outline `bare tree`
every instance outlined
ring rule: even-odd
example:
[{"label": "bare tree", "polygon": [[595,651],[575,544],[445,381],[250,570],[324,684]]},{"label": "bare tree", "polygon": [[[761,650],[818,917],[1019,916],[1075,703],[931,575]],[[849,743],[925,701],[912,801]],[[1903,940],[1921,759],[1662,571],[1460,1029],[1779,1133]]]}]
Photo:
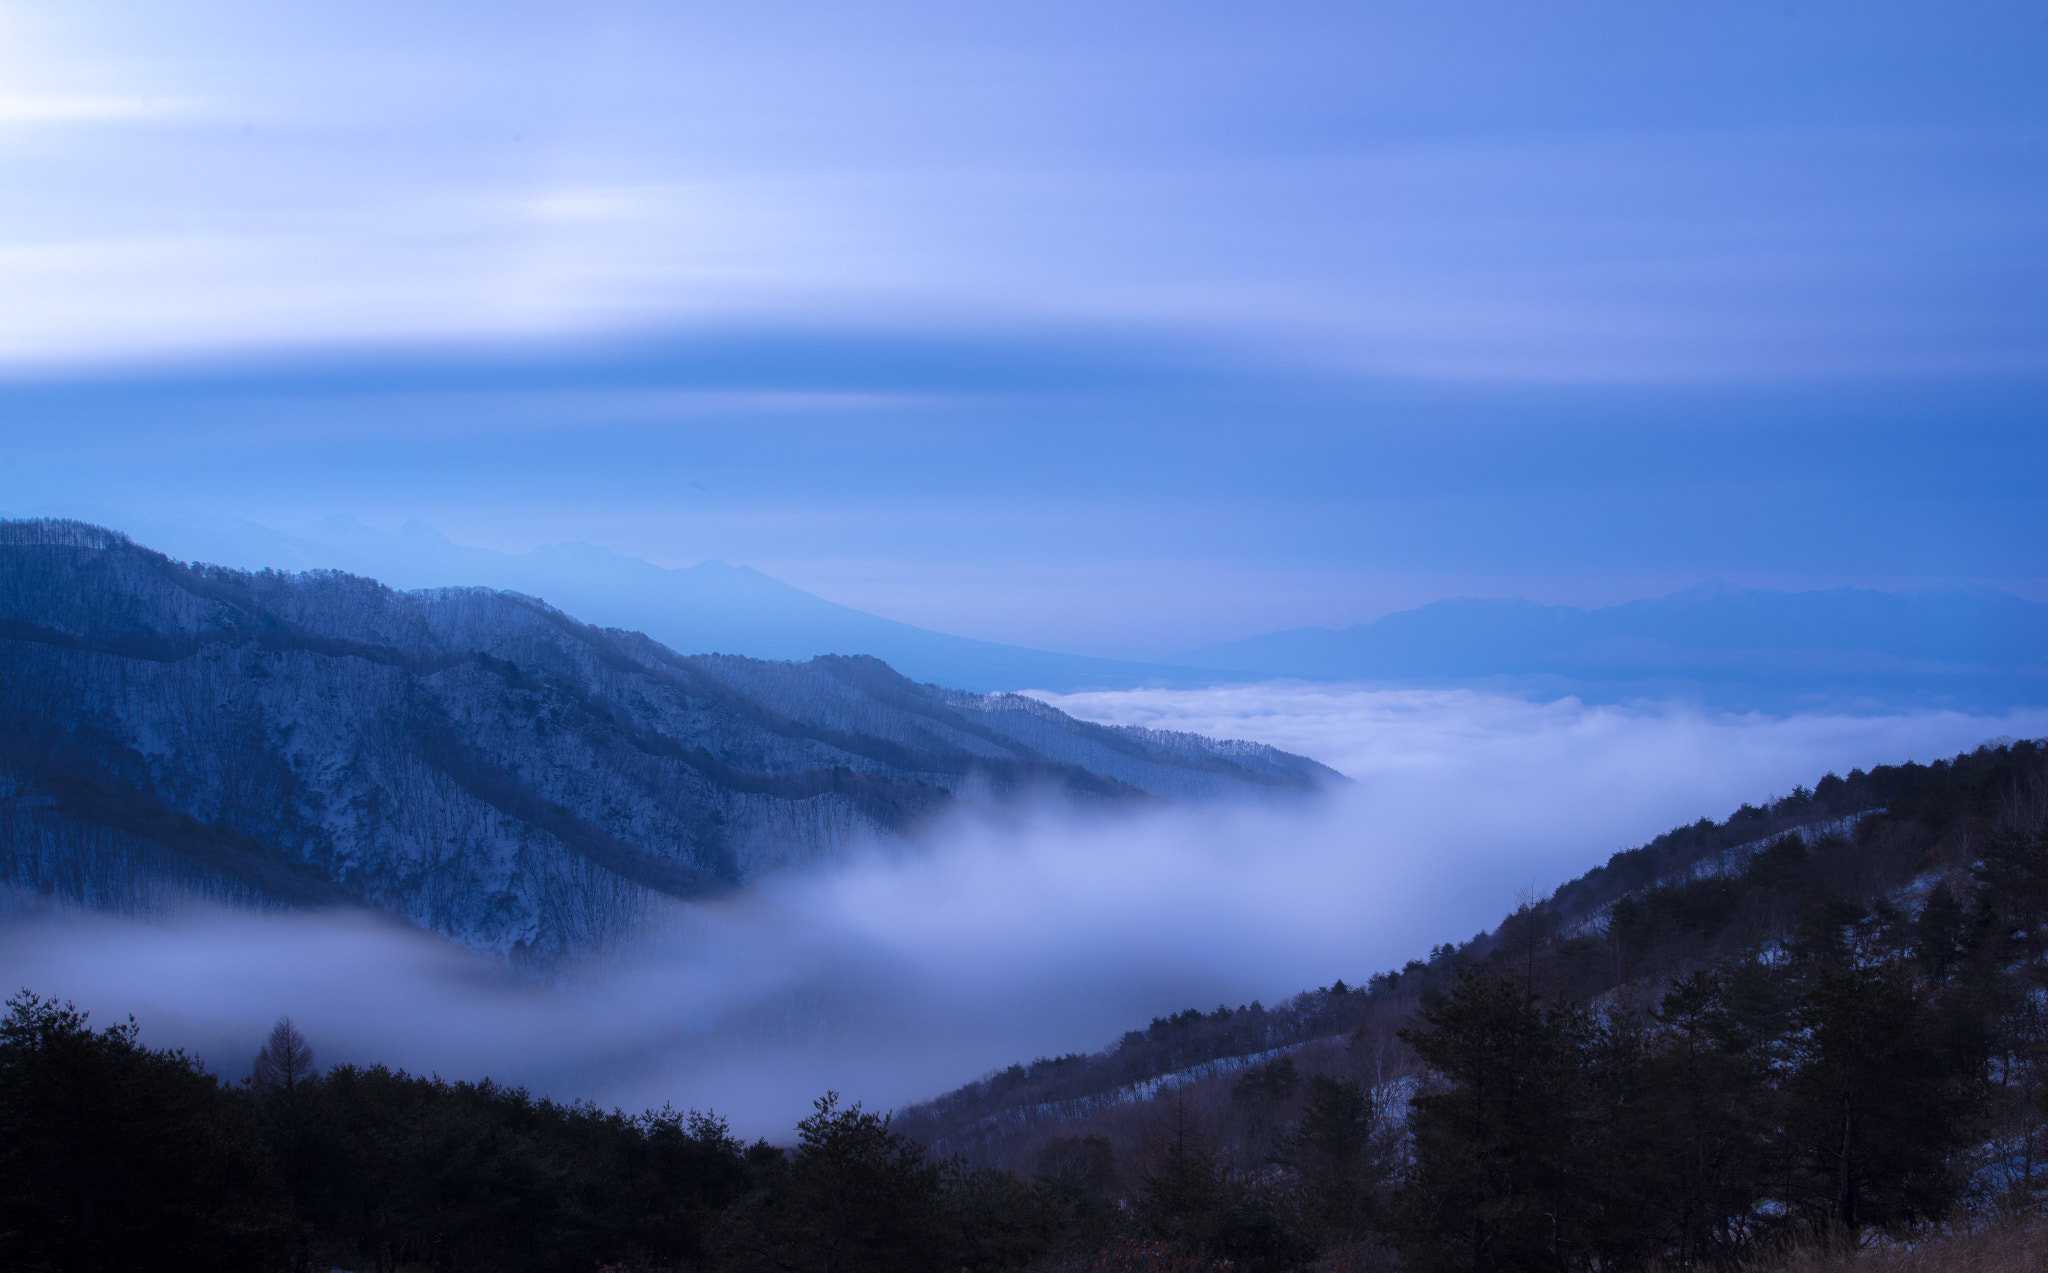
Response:
[{"label": "bare tree", "polygon": [[252,1078],[254,1086],[260,1090],[274,1090],[292,1096],[302,1084],[316,1076],[312,1048],[287,1015],[277,1022],[255,1059]]}]

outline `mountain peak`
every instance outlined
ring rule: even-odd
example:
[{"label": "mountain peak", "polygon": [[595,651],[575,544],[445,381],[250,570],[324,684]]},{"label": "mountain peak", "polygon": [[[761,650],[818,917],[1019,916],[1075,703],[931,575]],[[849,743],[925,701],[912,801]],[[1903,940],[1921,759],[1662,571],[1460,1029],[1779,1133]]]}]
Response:
[{"label": "mountain peak", "polygon": [[347,514],[335,514],[321,519],[308,528],[307,537],[321,544],[341,547],[362,548],[379,546],[389,541],[390,536]]},{"label": "mountain peak", "polygon": [[412,519],[403,524],[393,535],[393,540],[401,545],[414,546],[429,546],[437,548],[456,546],[448,538],[432,527],[418,519]]},{"label": "mountain peak", "polygon": [[1727,597],[1753,594],[1770,590],[1750,588],[1737,585],[1720,576],[1713,576],[1697,584],[1665,596],[1662,601],[1690,604],[1722,599]]}]

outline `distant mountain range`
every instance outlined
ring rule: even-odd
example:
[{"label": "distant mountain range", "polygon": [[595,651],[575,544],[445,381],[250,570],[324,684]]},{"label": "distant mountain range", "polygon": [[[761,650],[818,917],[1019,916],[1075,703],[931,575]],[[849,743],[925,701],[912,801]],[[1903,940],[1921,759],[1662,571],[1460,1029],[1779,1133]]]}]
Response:
[{"label": "distant mountain range", "polygon": [[0,521],[0,890],[134,912],[194,894],[242,905],[368,905],[521,964],[543,965],[622,940],[659,897],[700,895],[842,856],[864,843],[898,841],[960,801],[998,805],[1021,793],[1050,790],[1090,803],[1310,792],[1343,778],[1316,762],[1262,745],[1083,722],[1016,694],[987,696],[914,683],[869,656],[827,656],[794,663],[676,652],[642,634],[589,626],[532,597],[474,587],[401,592],[344,572],[249,572],[180,563],[100,527],[65,521]]},{"label": "distant mountain range", "polygon": [[1035,650],[938,633],[833,603],[750,568],[712,561],[673,570],[585,543],[549,544],[520,555],[458,545],[417,520],[390,532],[381,532],[348,517],[334,517],[290,533],[232,519],[186,516],[119,520],[120,529],[178,558],[251,569],[340,569],[400,588],[479,586],[527,593],[591,623],[646,633],[669,648],[692,653],[723,652],[764,659],[801,660],[824,654],[866,654],[882,660],[913,680],[984,692],[1027,689],[1062,691],[1154,685],[1199,685],[1235,679],[1231,673]]},{"label": "distant mountain range", "polygon": [[1796,593],[1739,587],[1717,580],[1660,598],[1589,610],[1514,599],[1451,599],[1341,630],[1304,627],[1192,651],[1186,661],[1269,677],[1438,683],[1488,680],[1597,696],[1672,693],[1743,707],[1920,705],[1989,710],[2048,700],[2048,606],[1992,590],[1899,595],[1849,587]]},{"label": "distant mountain range", "polygon": [[186,516],[123,524],[175,556],[251,568],[339,568],[400,587],[481,586],[522,591],[597,624],[641,631],[674,650],[799,660],[822,654],[872,654],[912,679],[977,691],[1183,688],[1277,678],[1419,685],[1482,685],[1509,692],[1576,695],[1596,701],[1670,697],[1741,711],[1930,707],[1990,712],[2048,701],[2048,605],[1988,589],[1902,595],[1849,587],[1795,593],[1742,587],[1715,580],[1665,597],[1588,610],[1513,599],[1452,598],[1345,629],[1300,628],[1194,649],[1149,664],[1043,651],[944,635],[832,603],[749,568],[714,562],[670,570],[586,544],[556,544],[518,555],[460,546],[418,521],[386,533],[341,516],[289,533],[228,519]]}]

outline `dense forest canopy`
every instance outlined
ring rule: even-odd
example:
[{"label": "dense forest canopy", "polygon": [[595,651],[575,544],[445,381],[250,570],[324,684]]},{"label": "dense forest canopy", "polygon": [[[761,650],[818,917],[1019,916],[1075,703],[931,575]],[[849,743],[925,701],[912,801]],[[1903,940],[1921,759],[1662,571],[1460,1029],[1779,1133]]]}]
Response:
[{"label": "dense forest canopy", "polygon": [[1020,1064],[893,1119],[825,1094],[789,1146],[739,1143],[713,1114],[606,1111],[499,1087],[345,1065],[322,1072],[293,1023],[282,1020],[244,1078],[213,1077],[185,1055],[148,1048],[133,1022],[99,1029],[69,1005],[17,994],[0,1029],[0,1266],[25,1269],[583,1269],[1600,1270],[1745,1267],[1791,1240],[1845,1246],[1999,1212],[2033,1212],[2048,1192],[2048,747],[2003,741],[1952,760],[1829,776],[1782,799],[1668,833],[1514,912],[1496,929],[1350,987],[1341,981],[1277,1005],[1191,1009],[1157,1019],[1104,1053]]}]

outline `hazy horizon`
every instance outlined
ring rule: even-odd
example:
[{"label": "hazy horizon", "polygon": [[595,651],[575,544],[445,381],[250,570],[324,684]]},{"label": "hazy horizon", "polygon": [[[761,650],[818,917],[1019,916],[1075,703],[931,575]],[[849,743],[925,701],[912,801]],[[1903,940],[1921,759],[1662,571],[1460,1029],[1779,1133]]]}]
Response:
[{"label": "hazy horizon", "polygon": [[[53,517],[84,521],[128,533],[138,544],[182,559],[241,569],[349,568],[401,589],[448,586],[498,586],[455,567],[436,564],[432,553],[442,546],[514,559],[535,556],[549,549],[591,549],[622,561],[678,572],[702,565],[754,568],[779,583],[789,583],[750,562],[711,558],[667,563],[648,561],[587,540],[541,541],[510,549],[458,543],[419,517],[386,528],[337,512],[299,526],[267,526],[243,519],[178,510],[138,513],[94,504],[50,504],[15,510],[0,508],[0,517]],[[1593,610],[1724,583],[1763,591],[1798,592],[1852,587],[1907,596],[1952,591],[1993,591],[2031,601],[2048,601],[2048,579],[1984,581],[1980,579],[1910,580],[1864,577],[1700,574],[1678,575],[1663,583],[1630,587],[1608,579],[1594,592],[1585,581],[1521,580],[1519,592],[1418,592],[1396,604],[1387,592],[1348,599],[1353,617],[1284,627],[1267,626],[1256,616],[1237,616],[1236,625],[1210,633],[1214,639],[1139,647],[1082,640],[1057,652],[1147,663],[1185,663],[1207,646],[1298,629],[1340,631],[1445,600],[1498,598]],[[373,551],[403,568],[391,578],[351,554]],[[948,635],[1031,648],[1024,640],[927,628]],[[860,610],[856,603],[814,592],[822,600]],[[909,622],[890,613],[861,610],[891,622]],[[574,602],[564,604],[576,618]]]}]

